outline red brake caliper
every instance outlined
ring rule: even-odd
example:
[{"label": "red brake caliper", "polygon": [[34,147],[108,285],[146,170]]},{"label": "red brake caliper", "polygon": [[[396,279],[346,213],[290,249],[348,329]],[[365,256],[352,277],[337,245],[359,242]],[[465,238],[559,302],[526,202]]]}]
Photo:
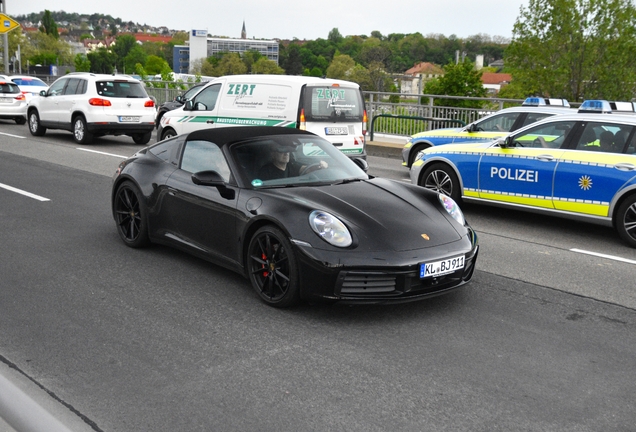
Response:
[{"label": "red brake caliper", "polygon": [[[270,273],[266,270],[265,269],[267,268],[265,264],[262,264],[262,268],[264,269],[263,273],[263,277],[267,277],[269,274]],[[262,259],[262,260],[266,262],[267,261],[267,257],[263,252],[261,257]]]}]

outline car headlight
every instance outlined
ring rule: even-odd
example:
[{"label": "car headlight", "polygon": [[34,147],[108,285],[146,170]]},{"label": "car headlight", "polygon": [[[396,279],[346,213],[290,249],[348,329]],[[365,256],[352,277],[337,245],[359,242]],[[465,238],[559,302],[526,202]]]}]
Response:
[{"label": "car headlight", "polygon": [[465,225],[465,219],[461,210],[457,204],[453,199],[446,195],[442,194],[438,194],[438,198],[440,202],[444,208],[456,221],[462,225]]},{"label": "car headlight", "polygon": [[346,226],[336,217],[326,212],[315,210],[309,215],[309,223],[313,230],[324,240],[330,244],[339,247],[349,247],[352,243],[352,238],[350,233]]}]

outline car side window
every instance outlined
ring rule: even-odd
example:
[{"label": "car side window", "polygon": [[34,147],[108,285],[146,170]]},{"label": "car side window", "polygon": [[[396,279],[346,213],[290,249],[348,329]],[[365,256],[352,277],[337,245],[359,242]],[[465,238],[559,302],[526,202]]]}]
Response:
[{"label": "car side window", "polygon": [[68,79],[60,79],[52,84],[49,89],[48,91],[48,95],[53,96],[61,95],[63,92],[66,85],[68,81]]},{"label": "car side window", "polygon": [[542,125],[539,125],[512,136],[511,143],[516,147],[528,147],[551,148],[561,148],[565,142],[575,124],[575,121],[564,121],[562,122],[553,122]]},{"label": "car side window", "polygon": [[80,80],[76,78],[70,78],[66,87],[64,90],[64,95],[73,95],[77,94],[78,87],[80,84]]},{"label": "car side window", "polygon": [[194,140],[192,141],[187,141],[182,155],[181,165],[181,169],[193,173],[212,170],[218,172],[226,183],[230,181],[230,171],[229,166],[220,148],[212,142],[200,140]]},{"label": "car side window", "polygon": [[216,84],[206,88],[199,93],[194,100],[194,109],[200,111],[210,111],[214,109],[217,101],[221,86],[220,84]]},{"label": "car side window", "polygon": [[597,122],[589,122],[583,126],[584,128],[576,146],[576,150],[596,151],[614,153],[623,153],[625,149],[628,140],[634,127],[624,125],[620,125]]},{"label": "car side window", "polygon": [[500,115],[496,115],[486,120],[477,123],[476,126],[478,131],[491,132],[509,132],[517,119],[521,113],[507,113]]}]

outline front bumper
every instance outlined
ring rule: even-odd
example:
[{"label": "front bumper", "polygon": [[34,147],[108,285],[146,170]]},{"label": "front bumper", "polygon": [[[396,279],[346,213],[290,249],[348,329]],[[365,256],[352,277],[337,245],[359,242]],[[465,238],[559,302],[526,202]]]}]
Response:
[{"label": "front bumper", "polygon": [[[414,301],[441,295],[456,289],[470,281],[473,275],[479,249],[476,234],[471,229],[469,235],[465,237],[457,244],[447,245],[447,248],[439,247],[432,251],[412,251],[387,253],[384,265],[381,257],[356,257],[340,259],[335,263],[333,254],[309,248],[300,248],[299,259],[301,283],[301,296],[306,299],[336,301],[344,303],[398,303]],[[462,254],[465,256],[465,268],[437,277],[419,278],[419,264]]]}]

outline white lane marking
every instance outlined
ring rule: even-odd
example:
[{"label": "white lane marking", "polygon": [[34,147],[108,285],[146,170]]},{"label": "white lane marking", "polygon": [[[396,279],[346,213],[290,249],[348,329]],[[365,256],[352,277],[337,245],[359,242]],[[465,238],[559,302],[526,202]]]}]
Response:
[{"label": "white lane marking", "polygon": [[599,257],[613,260],[627,263],[636,265],[636,261],[628,259],[615,256],[598,253],[594,252],[577,249],[570,249],[570,251],[578,253],[590,255]]},{"label": "white lane marking", "polygon": [[125,156],[114,154],[98,151],[88,149],[80,148],[75,148],[78,150],[94,153],[110,156],[119,158],[126,159],[129,157],[127,156]]},{"label": "white lane marking", "polygon": [[0,183],[0,187],[13,192],[41,201],[50,201],[50,199],[39,196],[7,185],[3,184]]},{"label": "white lane marking", "polygon": [[25,136],[21,136],[5,133],[0,132],[0,135],[2,135],[18,138],[22,138],[22,139],[26,138]]}]

